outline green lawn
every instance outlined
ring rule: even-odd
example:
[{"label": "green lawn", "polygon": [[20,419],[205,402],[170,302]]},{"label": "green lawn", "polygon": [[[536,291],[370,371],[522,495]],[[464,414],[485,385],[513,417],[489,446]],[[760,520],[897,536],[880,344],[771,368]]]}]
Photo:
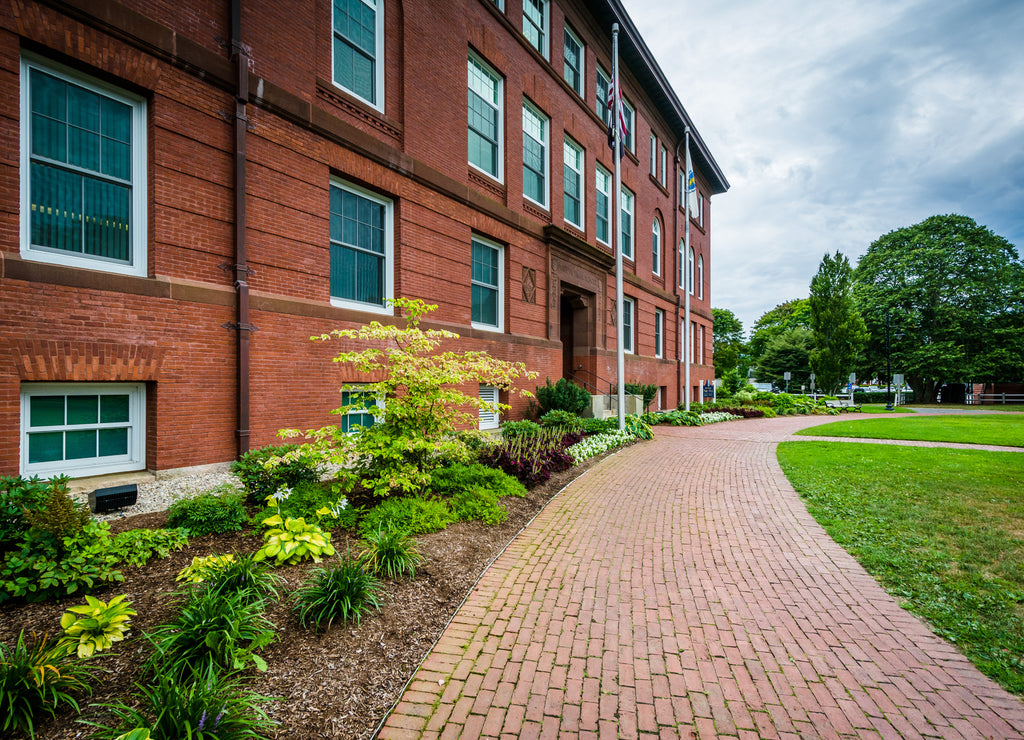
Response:
[{"label": "green lawn", "polygon": [[1024,695],[1024,453],[924,448],[861,443],[807,442],[780,443],[777,454],[784,470],[812,514],[834,540],[848,550],[906,608],[927,620],[938,634],[955,643],[982,671],[1013,692]]},{"label": "green lawn", "polygon": [[897,406],[892,410],[887,410],[885,404],[864,404],[861,408],[861,413],[872,414],[890,414],[917,413],[909,408],[901,406]]},{"label": "green lawn", "polygon": [[1024,447],[1024,415],[1001,415],[942,415],[899,418],[873,418],[845,420],[805,429],[796,433],[801,435],[933,441]]}]

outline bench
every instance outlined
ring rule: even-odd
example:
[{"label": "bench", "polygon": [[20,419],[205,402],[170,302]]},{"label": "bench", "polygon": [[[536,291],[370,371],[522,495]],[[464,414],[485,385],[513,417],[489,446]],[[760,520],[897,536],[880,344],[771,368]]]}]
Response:
[{"label": "bench", "polygon": [[841,411],[861,411],[861,405],[855,404],[852,400],[846,399],[837,399],[835,400],[826,400],[825,404],[827,408],[835,408]]}]

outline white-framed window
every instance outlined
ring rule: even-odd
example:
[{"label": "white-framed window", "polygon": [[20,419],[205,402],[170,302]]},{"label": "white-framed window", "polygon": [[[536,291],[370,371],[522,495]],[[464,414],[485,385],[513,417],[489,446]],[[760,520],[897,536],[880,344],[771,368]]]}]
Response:
[{"label": "white-framed window", "polygon": [[689,250],[687,262],[687,278],[688,282],[687,289],[691,295],[694,293],[694,265],[695,267],[694,250],[692,246]]},{"label": "white-framed window", "polygon": [[583,148],[569,137],[565,136],[563,154],[564,164],[564,217],[566,222],[584,231],[585,218],[584,207],[584,178],[585,160]]},{"label": "white-framed window", "polygon": [[685,240],[681,239],[678,246],[677,253],[678,277],[678,287],[685,290],[685,283],[684,279],[685,271],[685,255],[684,251],[685,247]]},{"label": "white-framed window", "polygon": [[624,352],[629,353],[634,353],[635,349],[635,333],[636,329],[635,312],[635,300],[630,297],[623,297],[623,338]]},{"label": "white-framed window", "polygon": [[137,276],[147,276],[146,101],[142,98],[32,54],[25,54],[21,60],[21,254],[25,259]]},{"label": "white-framed window", "polygon": [[595,201],[596,219],[596,239],[609,246],[611,242],[611,207],[612,175],[598,163],[595,168],[596,176],[596,197]]},{"label": "white-framed window", "polygon": [[146,388],[144,383],[119,384],[113,383],[24,383],[21,387],[21,475],[47,477],[59,474],[80,477],[145,469],[145,408]]},{"label": "white-framed window", "polygon": [[471,322],[474,327],[494,331],[504,331],[503,314],[504,252],[503,246],[474,235],[471,241]]},{"label": "white-framed window", "polygon": [[548,208],[548,167],[549,119],[530,103],[524,99],[523,104],[523,182],[524,196],[544,208]]},{"label": "white-framed window", "polygon": [[704,298],[704,264],[703,255],[699,255],[697,262],[697,296],[700,300]]},{"label": "white-framed window", "polygon": [[523,33],[529,43],[537,49],[546,60],[549,56],[549,0],[523,0]]},{"label": "white-framed window", "polygon": [[650,136],[650,174],[653,178],[657,176],[657,155],[658,147],[656,135],[652,132]]},{"label": "white-framed window", "polygon": [[341,432],[348,434],[357,432],[361,429],[371,427],[381,419],[384,405],[380,398],[376,397],[368,390],[363,390],[364,384],[354,384],[348,383],[342,388],[342,407],[347,409],[341,416]]},{"label": "white-framed window", "polygon": [[679,357],[680,361],[686,362],[687,360],[686,352],[687,340],[685,319],[681,319],[679,327]]},{"label": "white-framed window", "polygon": [[664,311],[661,309],[655,309],[654,317],[655,321],[654,331],[655,333],[655,356],[662,359],[664,352]]},{"label": "white-framed window", "polygon": [[[500,422],[500,413],[495,409],[486,409],[481,407],[479,410],[479,430],[485,430],[498,429]],[[493,386],[479,385],[479,398],[483,401],[493,404],[499,404],[499,389]]]},{"label": "white-framed window", "polygon": [[330,186],[330,297],[333,305],[392,315],[393,311],[386,301],[394,297],[393,218],[393,202],[367,190],[333,177]]},{"label": "white-framed window", "polygon": [[500,10],[504,12],[505,8],[505,5],[504,0],[491,0],[494,5]]},{"label": "white-framed window", "polygon": [[503,118],[502,114],[503,94],[503,80],[494,70],[475,54],[470,53],[468,59],[468,160],[470,165],[499,181],[503,181]]},{"label": "white-framed window", "polygon": [[623,185],[621,193],[621,213],[620,217],[621,227],[621,246],[623,257],[629,259],[633,259],[634,253],[633,236],[634,232],[633,221],[635,198],[633,193]]},{"label": "white-framed window", "polygon": [[667,148],[662,144],[660,148],[660,182],[663,187],[667,187]]},{"label": "white-framed window", "polygon": [[585,47],[579,36],[572,31],[567,24],[564,30],[564,78],[580,97],[584,96],[585,86]]},{"label": "white-framed window", "polygon": [[655,276],[661,276],[661,227],[659,219],[655,216],[652,223],[652,271]]},{"label": "white-framed window", "polygon": [[610,75],[607,73],[598,65],[596,69],[596,101],[595,108],[596,112],[606,126],[610,125],[611,113],[608,104],[608,93],[610,85]]},{"label": "white-framed window", "polygon": [[699,356],[697,343],[698,341],[697,325],[694,320],[690,325],[690,336],[692,339],[693,346],[691,348],[691,352],[690,357],[691,363],[695,362],[697,357]]},{"label": "white-framed window", "polygon": [[704,226],[704,214],[705,200],[703,194],[698,191],[697,194],[697,211],[696,218],[699,226],[703,228]]},{"label": "white-framed window", "polygon": [[[636,119],[634,107],[623,97],[621,106],[626,128],[626,146],[632,152],[636,153],[635,119]],[[620,86],[622,85],[620,80]]]},{"label": "white-framed window", "polygon": [[332,6],[333,24],[333,81],[336,86],[357,97],[376,109],[384,111],[384,15],[383,0],[333,0]]},{"label": "white-framed window", "polygon": [[700,364],[706,364],[705,350],[706,344],[706,326],[703,324],[700,325],[700,338],[699,361]]}]

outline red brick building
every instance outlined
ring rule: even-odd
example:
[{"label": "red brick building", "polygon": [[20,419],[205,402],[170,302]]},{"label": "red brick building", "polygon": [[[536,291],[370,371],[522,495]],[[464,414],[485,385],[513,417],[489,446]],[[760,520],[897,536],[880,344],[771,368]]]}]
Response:
[{"label": "red brick building", "polygon": [[418,297],[440,306],[430,320],[463,336],[458,345],[525,363],[544,377],[614,378],[616,341],[614,273],[610,240],[613,161],[602,116],[611,67],[611,25],[619,21],[623,95],[631,134],[622,165],[627,344],[626,379],[660,385],[662,407],[674,407],[685,394],[680,338],[686,265],[693,271],[691,398],[711,378],[710,196],[727,190],[726,179],[694,129],[692,150],[701,206],[691,223],[692,261],[683,258],[682,143],[688,116],[618,0],[453,0],[442,2],[383,0],[178,0],[6,0],[0,25],[0,473],[89,475],[128,470],[166,470],[230,461],[240,449],[272,443],[279,427],[311,428],[332,422],[343,377],[330,359],[340,347],[308,340],[312,334],[390,317],[386,297]]}]

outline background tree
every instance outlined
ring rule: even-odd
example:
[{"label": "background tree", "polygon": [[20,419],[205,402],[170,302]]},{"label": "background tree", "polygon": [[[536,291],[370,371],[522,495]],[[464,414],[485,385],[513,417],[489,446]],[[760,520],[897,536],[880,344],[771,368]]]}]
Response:
[{"label": "background tree", "polygon": [[736,369],[742,364],[746,364],[746,349],[743,337],[743,328],[742,323],[730,309],[711,308],[714,320],[713,331],[713,354],[716,377],[721,378],[723,374]]},{"label": "background tree", "polygon": [[794,299],[777,305],[759,318],[751,329],[748,350],[752,362],[757,363],[771,339],[795,328],[810,329],[810,309],[808,299]]},{"label": "background tree", "polygon": [[810,285],[809,307],[810,311],[810,323],[814,345],[809,358],[811,370],[815,373],[817,386],[824,392],[831,395],[837,393],[846,382],[867,339],[866,325],[855,307],[852,286],[852,269],[847,258],[837,251],[834,256],[825,255]]},{"label": "background tree", "polygon": [[792,372],[789,387],[790,392],[799,392],[801,384],[809,387],[810,367],[809,363],[810,353],[813,347],[813,334],[808,328],[797,327],[776,335],[770,339],[758,362],[757,375],[759,382],[770,382],[778,388],[785,390],[786,384],[784,372]]},{"label": "background tree", "polygon": [[892,231],[872,243],[854,271],[856,302],[871,335],[867,347],[867,361],[881,378],[885,371],[886,314],[890,315],[893,372],[904,372],[918,402],[932,403],[943,383],[975,381],[1020,381],[1024,375],[1024,270],[1014,245],[964,215],[931,216],[919,224]]}]

